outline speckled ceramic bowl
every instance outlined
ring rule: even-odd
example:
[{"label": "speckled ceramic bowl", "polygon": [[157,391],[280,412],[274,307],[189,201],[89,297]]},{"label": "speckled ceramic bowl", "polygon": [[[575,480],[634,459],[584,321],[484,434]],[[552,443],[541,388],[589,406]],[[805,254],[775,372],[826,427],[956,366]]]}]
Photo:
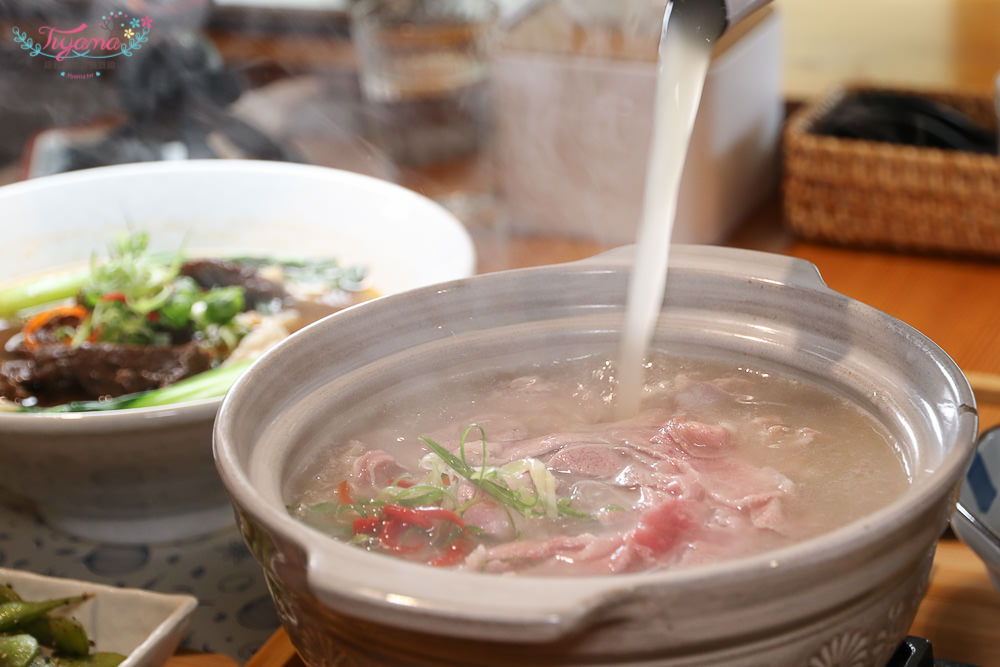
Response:
[{"label": "speckled ceramic bowl", "polygon": [[[469,275],[474,271],[474,250],[468,234],[453,216],[430,200],[387,182],[333,169],[285,163],[219,160],[152,163],[108,167],[36,179],[0,188],[0,218],[4,225],[4,240],[0,247],[0,283],[87,261],[94,252],[103,255],[114,235],[132,228],[148,231],[152,248],[175,251],[183,245],[193,251],[335,258],[369,266],[373,287],[385,294]],[[162,407],[77,414],[0,413],[0,487],[30,499],[48,522],[71,533],[102,541],[140,543],[188,538],[233,525],[232,508],[216,474],[211,451],[211,429],[221,398]]]},{"label": "speckled ceramic bowl", "polygon": [[958,486],[972,456],[978,420],[973,395],[961,371],[936,345],[903,323],[826,288],[814,266],[792,258],[724,248],[680,247],[674,249],[658,342],[688,352],[754,359],[754,364],[822,379],[882,419],[900,437],[912,483],[904,495],[880,510],[832,532],[786,548],[716,564],[661,572],[572,578],[490,575],[432,568],[368,552],[321,535],[288,515],[289,483],[318,449],[343,441],[356,414],[399,381],[467,368],[470,360],[502,366],[516,353],[542,354],[590,346],[606,349],[619,335],[630,262],[626,251],[581,262],[474,277],[374,302],[307,328],[258,361],[227,396],[215,425],[215,453],[222,478],[237,507],[244,536],[263,567],[285,628],[309,665],[696,665],[883,666],[907,631],[924,592],[936,543],[951,515]]}]

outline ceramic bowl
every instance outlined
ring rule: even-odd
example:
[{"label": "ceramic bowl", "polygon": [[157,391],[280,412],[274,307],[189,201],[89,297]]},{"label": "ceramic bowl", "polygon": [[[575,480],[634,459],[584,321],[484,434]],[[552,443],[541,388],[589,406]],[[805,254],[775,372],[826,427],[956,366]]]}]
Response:
[{"label": "ceramic bowl", "polygon": [[127,657],[120,667],[158,667],[166,662],[178,647],[190,623],[192,614],[197,606],[197,599],[188,595],[170,595],[135,589],[101,585],[78,580],[45,576],[18,570],[0,568],[0,583],[11,586],[24,600],[34,601],[79,595],[86,593],[94,594],[93,598],[69,610],[66,614],[80,621],[93,645],[92,651],[121,653]]},{"label": "ceramic bowl", "polygon": [[[133,228],[148,231],[152,248],[175,251],[183,245],[193,251],[315,257],[334,256],[345,262],[368,264],[373,287],[385,294],[473,274],[475,253],[467,232],[453,216],[428,199],[384,181],[328,168],[273,162],[237,161],[195,161],[152,163],[109,167],[40,178],[0,188],[0,220],[5,221],[5,240],[0,246],[1,282],[89,260],[93,252],[103,255],[115,234]],[[105,542],[141,543],[190,538],[233,524],[232,509],[216,474],[211,451],[211,427],[222,398],[161,407],[77,414],[0,413],[0,487],[31,500],[48,523],[73,534]]]},{"label": "ceramic bowl", "polygon": [[483,275],[376,301],[310,327],[261,358],[227,395],[216,423],[214,449],[221,476],[235,504],[244,537],[266,573],[282,623],[308,664],[465,665],[814,665],[884,665],[910,625],[926,587],[935,546],[952,513],[958,486],[971,458],[978,423],[974,397],[964,376],[939,347],[905,324],[825,287],[814,265],[792,258],[733,249],[691,246],[674,248],[657,344],[714,355],[753,359],[756,366],[788,369],[823,381],[873,413],[900,437],[912,483],[903,496],[862,519],[791,547],[710,565],[648,573],[587,577],[501,576],[435,568],[400,561],[333,540],[291,518],[287,510],[289,484],[318,449],[343,441],[356,417],[399,381],[467,370],[469,362],[501,368],[520,352],[541,355],[583,349],[613,350],[620,333],[630,258],[626,250],[570,264]]},{"label": "ceramic bowl", "polygon": [[976,453],[965,478],[951,524],[956,533],[983,561],[996,590],[1000,594],[1000,502],[997,497],[1000,492],[1000,427],[993,427],[980,437]]}]

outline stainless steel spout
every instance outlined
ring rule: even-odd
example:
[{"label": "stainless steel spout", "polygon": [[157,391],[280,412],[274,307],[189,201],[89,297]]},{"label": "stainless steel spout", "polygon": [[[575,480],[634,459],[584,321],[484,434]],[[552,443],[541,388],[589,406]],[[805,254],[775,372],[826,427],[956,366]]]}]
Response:
[{"label": "stainless steel spout", "polygon": [[769,3],[771,0],[725,0],[724,5],[725,5],[726,27],[732,26],[741,21],[755,11]]},{"label": "stainless steel spout", "polygon": [[666,7],[664,29],[665,31],[667,19],[688,25],[686,29],[695,32],[708,42],[712,43],[730,27],[738,23],[758,9],[768,4],[771,0],[670,0]]}]

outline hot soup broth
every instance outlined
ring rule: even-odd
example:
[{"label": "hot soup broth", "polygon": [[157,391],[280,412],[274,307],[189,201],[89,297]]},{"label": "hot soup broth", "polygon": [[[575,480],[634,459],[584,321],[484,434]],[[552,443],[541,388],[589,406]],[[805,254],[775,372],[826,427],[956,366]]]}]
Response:
[{"label": "hot soup broth", "polygon": [[594,575],[696,565],[777,548],[828,531],[874,511],[901,495],[909,484],[898,445],[885,427],[852,403],[810,382],[722,362],[652,356],[641,411],[630,419],[613,421],[612,365],[591,358],[560,362],[524,374],[499,376],[449,392],[447,399],[424,392],[388,402],[378,415],[378,426],[338,445],[336,456],[313,461],[294,491],[293,513],[309,524],[360,547],[428,564],[478,571],[558,575]]}]

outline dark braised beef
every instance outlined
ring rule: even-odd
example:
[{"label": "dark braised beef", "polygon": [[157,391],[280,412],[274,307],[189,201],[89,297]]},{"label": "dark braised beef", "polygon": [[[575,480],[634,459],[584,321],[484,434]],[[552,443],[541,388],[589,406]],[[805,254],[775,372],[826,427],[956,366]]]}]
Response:
[{"label": "dark braised beef", "polygon": [[[193,375],[209,370],[219,357],[219,350],[211,348],[212,343],[198,337],[194,325],[162,329],[168,335],[163,344],[124,344],[93,340],[77,345],[71,343],[72,331],[80,322],[80,317],[58,314],[32,330],[29,341],[9,331],[0,331],[0,338],[10,337],[0,351],[0,397],[28,406],[46,407],[69,402],[109,398],[161,388]],[[183,263],[180,272],[205,290],[240,286],[243,290],[243,308],[270,311],[295,305],[295,301],[282,284],[262,276],[254,265],[216,259],[195,259]]]},{"label": "dark braised beef", "polygon": [[217,287],[240,286],[244,288],[247,308],[252,309],[277,300],[285,304],[291,297],[280,283],[266,279],[252,267],[235,262],[213,259],[198,259],[185,262],[181,267],[180,273],[193,279],[203,288],[207,289]]},{"label": "dark braised beef", "polygon": [[193,341],[182,345],[158,346],[129,346],[107,343],[87,343],[74,347],[60,343],[43,345],[31,351],[30,356],[6,361],[0,364],[0,395],[11,400],[23,400],[31,396],[116,396],[163,387],[189,376],[208,370],[213,358]]},{"label": "dark braised beef", "polygon": [[26,359],[14,359],[0,363],[0,397],[10,400],[19,402],[29,398],[33,395],[31,390],[26,386],[31,380],[32,375],[31,362]]}]

